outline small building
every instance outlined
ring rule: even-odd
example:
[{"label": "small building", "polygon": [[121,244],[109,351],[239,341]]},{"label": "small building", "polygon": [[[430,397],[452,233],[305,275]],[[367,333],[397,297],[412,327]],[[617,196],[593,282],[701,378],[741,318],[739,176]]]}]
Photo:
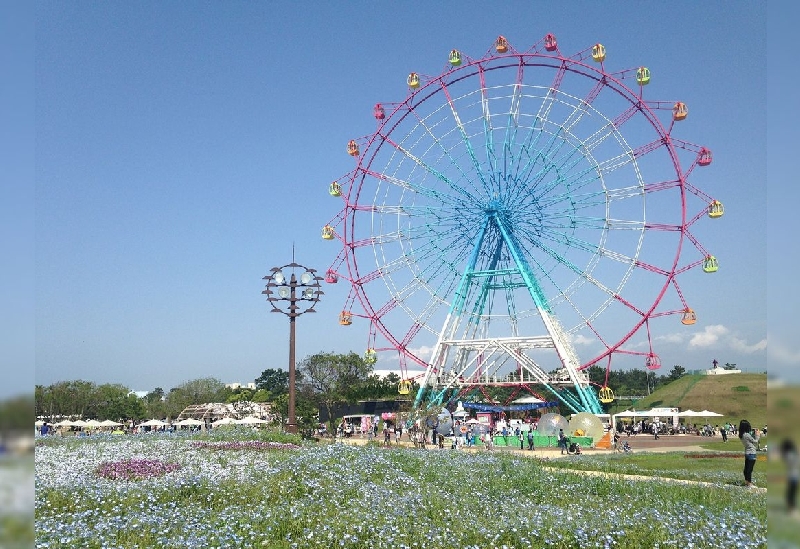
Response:
[{"label": "small building", "polygon": [[251,382],[245,383],[233,382],[235,383],[230,383],[226,384],[226,387],[232,390],[238,390],[243,389],[256,390],[256,386],[255,382]]},{"label": "small building", "polygon": [[376,416],[380,416],[385,413],[396,413],[404,409],[410,408],[411,401],[406,399],[395,399],[391,400],[369,400],[359,401],[355,404],[343,403],[338,403],[333,405],[331,410],[332,418],[330,417],[326,408],[321,406],[319,409],[319,419],[320,423],[326,423],[333,419],[338,419],[344,416],[365,415]]},{"label": "small building", "polygon": [[734,364],[725,364],[724,367],[721,367],[716,359],[712,361],[712,367],[705,371],[705,375],[720,375],[735,374],[742,373],[741,369],[736,369]]}]

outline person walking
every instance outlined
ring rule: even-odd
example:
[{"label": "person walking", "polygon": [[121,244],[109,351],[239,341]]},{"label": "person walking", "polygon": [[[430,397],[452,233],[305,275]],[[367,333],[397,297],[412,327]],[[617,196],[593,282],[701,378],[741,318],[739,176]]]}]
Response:
[{"label": "person walking", "polygon": [[790,515],[794,517],[798,516],[796,504],[796,499],[798,483],[800,479],[800,457],[796,446],[793,440],[787,438],[782,441],[780,448],[780,456],[786,467],[787,471],[787,481],[786,498],[787,510]]},{"label": "person walking", "polygon": [[531,428],[527,431],[528,449],[529,451],[533,451],[535,450],[534,443],[534,430]]},{"label": "person walking", "polygon": [[740,421],[738,430],[740,439],[744,447],[745,460],[743,473],[746,487],[752,487],[756,486],[752,482],[752,474],[755,463],[758,446],[758,442],[760,437],[758,431],[753,429],[748,420],[744,419]]},{"label": "person walking", "polygon": [[560,447],[562,456],[565,453],[566,449],[566,438],[563,429],[559,429],[558,440],[558,446]]}]

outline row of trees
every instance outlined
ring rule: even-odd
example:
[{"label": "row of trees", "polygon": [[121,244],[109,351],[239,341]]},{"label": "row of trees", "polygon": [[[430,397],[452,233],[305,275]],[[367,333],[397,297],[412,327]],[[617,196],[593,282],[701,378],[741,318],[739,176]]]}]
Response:
[{"label": "row of trees", "polygon": [[31,423],[31,417],[34,407],[34,402],[30,395],[22,395],[0,401],[0,436],[7,432],[24,431],[28,431],[32,428]]},{"label": "row of trees", "polygon": [[[122,384],[98,384],[81,380],[60,382],[47,386],[39,385],[35,387],[35,415],[44,418],[79,417],[86,419],[139,420],[147,418],[176,418],[188,405],[215,402],[237,403],[242,402],[267,402],[273,404],[273,409],[280,417],[285,417],[288,410],[289,375],[285,370],[267,369],[255,380],[255,389],[243,388],[232,389],[216,378],[203,378],[189,381],[167,391],[158,386],[141,398]],[[319,353],[308,357],[298,364],[296,380],[296,414],[308,423],[313,421],[320,407],[329,409],[336,402],[396,397],[399,377],[394,374],[382,379],[375,376],[371,365],[366,363],[361,356],[351,352],[345,355]]]},{"label": "row of trees", "polygon": [[[608,386],[612,388],[617,395],[630,395],[645,396],[650,394],[658,388],[682,377],[686,371],[681,365],[675,365],[668,373],[660,375],[655,371],[637,369],[627,370],[609,370],[608,375]],[[601,386],[606,385],[606,369],[595,365],[587,370],[591,382]]]},{"label": "row of trees", "polygon": [[[289,375],[285,370],[267,369],[255,380],[255,389],[231,389],[216,378],[203,378],[189,381],[168,391],[158,386],[140,399],[126,387],[119,384],[98,385],[87,381],[66,381],[47,386],[37,385],[35,391],[35,415],[51,418],[70,416],[78,416],[87,419],[139,420],[147,418],[176,418],[188,405],[215,402],[268,402],[273,404],[273,410],[282,418],[286,416],[288,407]],[[326,409],[330,417],[334,403],[396,398],[399,376],[392,374],[381,379],[374,375],[372,365],[365,362],[361,356],[352,352],[348,354],[318,353],[306,358],[298,364],[296,380],[296,414],[301,424],[312,424],[319,409]],[[681,377],[686,371],[680,366],[675,366],[667,375],[658,376],[655,372],[642,370],[611,371],[608,375],[608,385],[619,395],[648,395],[658,387]],[[606,384],[606,369],[594,365],[588,371],[591,382],[601,386]],[[511,389],[495,388],[486,392],[497,401],[502,401],[511,394]]]}]

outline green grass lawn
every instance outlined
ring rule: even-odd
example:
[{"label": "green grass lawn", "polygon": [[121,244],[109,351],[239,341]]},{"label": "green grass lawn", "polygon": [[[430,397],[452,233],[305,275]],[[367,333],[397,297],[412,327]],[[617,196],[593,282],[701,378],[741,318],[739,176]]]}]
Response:
[{"label": "green grass lawn", "polygon": [[[637,452],[630,454],[583,455],[572,458],[554,460],[548,465],[559,469],[590,470],[612,473],[650,476],[661,479],[677,479],[717,483],[724,486],[743,486],[743,454],[739,447],[732,453],[737,457],[719,457],[717,452],[698,453],[692,452],[663,452],[659,453]],[[757,462],[753,475],[753,481],[758,486],[766,487],[766,455],[762,455],[762,460]]]}]

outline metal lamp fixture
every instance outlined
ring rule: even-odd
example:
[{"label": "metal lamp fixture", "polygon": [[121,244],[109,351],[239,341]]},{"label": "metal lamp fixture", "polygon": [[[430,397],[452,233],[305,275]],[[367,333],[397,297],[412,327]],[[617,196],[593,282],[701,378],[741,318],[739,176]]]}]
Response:
[{"label": "metal lamp fixture", "polygon": [[[320,282],[325,279],[316,275],[316,271],[293,262],[281,267],[271,268],[272,274],[262,277],[266,282],[266,287],[261,293],[265,295],[272,306],[271,312],[278,312],[287,315],[290,321],[289,354],[289,395],[287,432],[297,433],[297,424],[295,412],[295,382],[296,378],[295,365],[295,319],[303,313],[316,312],[314,308],[319,301],[323,293]],[[299,278],[295,275],[295,271],[301,271]],[[291,272],[287,282],[286,272]]]}]

